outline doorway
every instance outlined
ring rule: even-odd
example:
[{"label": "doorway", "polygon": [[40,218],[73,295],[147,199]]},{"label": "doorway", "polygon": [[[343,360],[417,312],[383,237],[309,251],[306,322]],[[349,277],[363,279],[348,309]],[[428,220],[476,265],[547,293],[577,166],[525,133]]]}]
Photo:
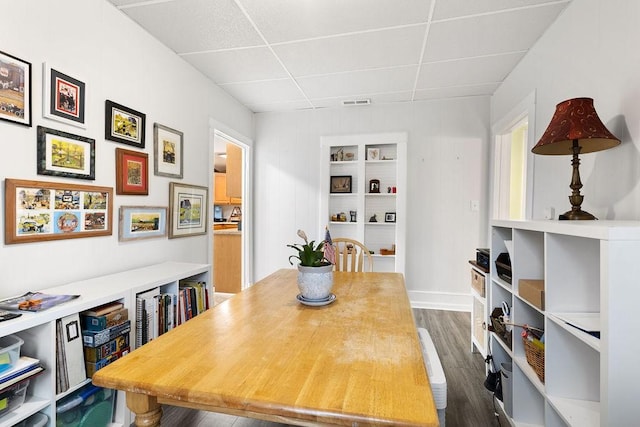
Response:
[{"label": "doorway", "polygon": [[215,127],[211,135],[210,150],[210,177],[211,209],[213,222],[209,256],[212,267],[213,284],[215,295],[222,297],[230,296],[250,286],[252,279],[250,273],[251,269],[250,246],[251,212],[249,200],[249,166],[250,146]]}]

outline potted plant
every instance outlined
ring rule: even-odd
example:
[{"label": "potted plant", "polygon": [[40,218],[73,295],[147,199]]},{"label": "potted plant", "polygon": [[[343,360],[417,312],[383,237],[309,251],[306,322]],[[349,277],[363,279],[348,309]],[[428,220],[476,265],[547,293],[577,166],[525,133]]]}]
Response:
[{"label": "potted plant", "polygon": [[290,256],[289,261],[291,265],[295,265],[293,259],[299,260],[298,269],[298,278],[297,282],[302,298],[311,301],[319,301],[329,298],[333,283],[333,264],[326,259],[324,249],[325,241],[321,241],[317,245],[314,240],[309,242],[304,230],[298,230],[297,235],[304,240],[304,244],[291,244],[287,246],[295,250],[296,254]]}]

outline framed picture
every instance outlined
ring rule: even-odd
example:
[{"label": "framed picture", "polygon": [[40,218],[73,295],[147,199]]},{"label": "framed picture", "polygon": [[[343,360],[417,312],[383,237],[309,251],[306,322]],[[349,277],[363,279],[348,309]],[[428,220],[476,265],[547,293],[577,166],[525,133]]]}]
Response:
[{"label": "framed picture", "polygon": [[352,193],[352,176],[330,176],[330,193]]},{"label": "framed picture", "polygon": [[80,179],[95,180],[95,140],[93,139],[64,132],[40,126],[37,126],[37,173],[41,175],[48,175]]},{"label": "framed picture", "polygon": [[158,176],[164,176],[178,178],[183,178],[183,159],[182,155],[183,149],[183,133],[174,129],[162,125],[158,123],[154,123],[154,174]]},{"label": "framed picture", "polygon": [[151,238],[166,237],[167,233],[167,207],[135,206],[121,206],[119,212],[119,241],[124,241],[137,240]]},{"label": "framed picture", "polygon": [[26,180],[19,180],[7,178],[5,182],[5,244],[10,244],[112,235],[112,218],[113,188],[106,187]]},{"label": "framed picture", "polygon": [[396,213],[394,212],[389,212],[385,213],[385,222],[396,222]]},{"label": "framed picture", "polygon": [[369,193],[380,193],[380,181],[377,179],[373,179],[369,181]]},{"label": "framed picture", "polygon": [[380,149],[378,148],[368,148],[367,151],[367,160],[372,161],[380,160]]},{"label": "framed picture", "polygon": [[141,148],[145,148],[145,137],[146,115],[137,111],[121,105],[106,99],[105,106],[105,139]]},{"label": "framed picture", "polygon": [[67,75],[52,67],[48,63],[43,63],[43,113],[44,117],[83,128],[86,127],[85,123],[86,87],[85,83],[79,80]]},{"label": "framed picture", "polygon": [[170,182],[170,190],[169,199],[170,203],[169,212],[169,238],[188,237],[207,233],[207,221],[208,191],[207,187],[191,185],[175,182]]},{"label": "framed picture", "polygon": [[148,195],[148,154],[141,152],[116,148],[116,194],[121,195]]},{"label": "framed picture", "polygon": [[31,127],[31,63],[0,51],[0,119]]}]

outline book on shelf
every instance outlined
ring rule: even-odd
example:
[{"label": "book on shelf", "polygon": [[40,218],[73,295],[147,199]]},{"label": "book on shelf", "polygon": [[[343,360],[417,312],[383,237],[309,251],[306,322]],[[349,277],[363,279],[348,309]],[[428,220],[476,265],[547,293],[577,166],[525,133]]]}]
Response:
[{"label": "book on shelf", "polygon": [[130,346],[130,334],[125,334],[119,336],[112,340],[96,347],[84,347],[84,358],[85,362],[96,362],[122,350]]},{"label": "book on shelf", "polygon": [[82,322],[82,326],[83,330],[98,331],[114,326],[128,320],[128,309],[123,307],[101,315],[96,316],[85,314],[88,312],[81,312],[80,315]]},{"label": "book on shelf", "polygon": [[95,317],[105,316],[107,314],[122,309],[125,305],[121,302],[117,301],[113,301],[85,311],[81,312],[81,315]]},{"label": "book on shelf", "polygon": [[[157,320],[158,314],[157,309],[157,298],[160,294],[160,288],[157,287],[136,295],[136,317],[135,321],[136,335],[136,348],[148,342],[157,336]],[[154,324],[156,325],[154,330]]]},{"label": "book on shelf", "polygon": [[121,335],[128,334],[131,328],[129,319],[124,322],[101,331],[91,331],[83,330],[82,333],[84,346],[95,347],[99,345],[104,344],[112,340]]},{"label": "book on shelf", "polygon": [[111,354],[95,362],[86,362],[86,369],[88,377],[92,377],[95,372],[103,368],[116,360],[129,353],[130,349],[131,348],[127,347],[126,348]]},{"label": "book on shelf", "polygon": [[39,311],[47,309],[79,297],[81,295],[57,295],[38,292],[28,292],[20,296],[1,300],[0,301],[0,309],[18,311],[16,310],[29,311]]},{"label": "book on shelf", "polygon": [[0,391],[14,384],[32,376],[44,370],[39,359],[21,355],[12,368],[3,372],[0,376]]}]

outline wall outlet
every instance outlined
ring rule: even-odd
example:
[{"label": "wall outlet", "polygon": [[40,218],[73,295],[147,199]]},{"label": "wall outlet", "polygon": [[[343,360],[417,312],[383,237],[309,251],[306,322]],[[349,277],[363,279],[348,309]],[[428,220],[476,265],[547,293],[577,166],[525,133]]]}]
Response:
[{"label": "wall outlet", "polygon": [[555,210],[553,207],[549,207],[544,209],[544,219],[551,220],[555,218]]}]

